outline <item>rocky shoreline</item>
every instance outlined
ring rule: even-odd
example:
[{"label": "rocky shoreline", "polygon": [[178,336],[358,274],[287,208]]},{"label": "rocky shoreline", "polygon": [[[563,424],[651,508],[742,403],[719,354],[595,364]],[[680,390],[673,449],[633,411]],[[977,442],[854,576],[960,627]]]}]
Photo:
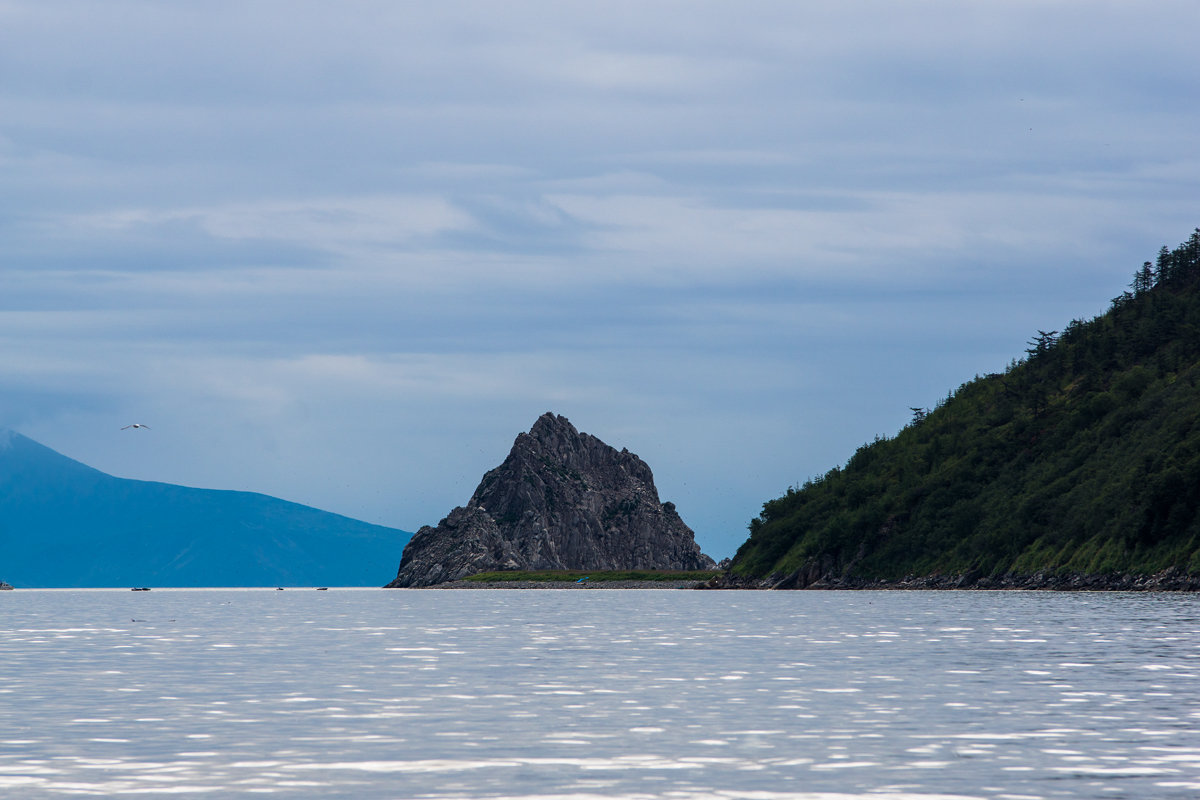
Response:
[{"label": "rocky shoreline", "polygon": [[575,590],[614,589],[655,589],[666,590],[699,588],[701,581],[691,580],[668,580],[658,581],[650,580],[590,581],[582,583],[557,581],[476,581],[458,580],[419,588],[438,589],[494,589]]},{"label": "rocky shoreline", "polygon": [[1173,568],[1151,575],[1127,574],[1100,575],[1080,573],[1059,573],[1041,572],[1029,575],[986,576],[976,573],[953,575],[909,576],[897,581],[871,580],[814,575],[803,570],[785,576],[775,575],[759,580],[748,580],[726,573],[695,587],[708,590],[1035,590],[1058,591],[1146,591],[1200,592],[1200,576],[1190,575],[1179,569]]},{"label": "rocky shoreline", "polygon": [[910,576],[897,581],[865,580],[824,576],[807,576],[800,572],[785,576],[772,576],[759,580],[741,579],[727,572],[707,581],[689,580],[657,581],[634,580],[598,581],[581,583],[557,581],[450,581],[426,587],[432,589],[550,589],[567,590],[600,589],[791,590],[831,591],[896,590],[945,590],[978,591],[1014,590],[1156,592],[1200,592],[1200,576],[1193,576],[1177,569],[1170,569],[1151,575],[1118,574],[1109,575],[1037,573],[1030,575],[1007,575],[995,577],[969,573],[958,575]]}]

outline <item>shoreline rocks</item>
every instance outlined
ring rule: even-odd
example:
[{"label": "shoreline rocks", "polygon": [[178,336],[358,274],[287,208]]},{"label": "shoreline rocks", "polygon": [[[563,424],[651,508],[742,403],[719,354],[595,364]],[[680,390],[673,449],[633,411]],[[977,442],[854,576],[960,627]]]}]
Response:
[{"label": "shoreline rocks", "polygon": [[1152,575],[1119,574],[1107,575],[1041,572],[1028,575],[1007,574],[995,577],[972,573],[953,575],[908,576],[896,581],[855,579],[816,575],[802,569],[788,575],[774,575],[758,580],[742,579],[727,572],[697,586],[703,590],[981,590],[1112,591],[1155,591],[1200,592],[1200,576],[1191,576],[1175,567]]},{"label": "shoreline rocks", "polygon": [[501,589],[560,590],[605,590],[618,589],[641,590],[663,590],[696,589],[702,581],[690,580],[668,581],[599,581],[582,583],[553,581],[496,581],[492,582],[460,580],[415,588],[440,589]]}]

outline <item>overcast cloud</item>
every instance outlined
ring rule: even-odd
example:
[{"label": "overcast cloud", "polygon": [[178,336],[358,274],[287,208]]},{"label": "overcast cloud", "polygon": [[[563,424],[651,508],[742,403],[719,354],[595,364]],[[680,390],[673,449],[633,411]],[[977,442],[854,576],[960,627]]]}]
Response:
[{"label": "overcast cloud", "polygon": [[[438,522],[507,452],[513,438],[547,409],[644,458],[710,555],[731,556],[764,501],[846,460],[860,444],[904,426],[911,406],[931,406],[974,375],[1003,369],[1035,332],[1101,313],[1141,263],[1200,226],[1200,65],[1195,46],[1200,8],[1193,0],[1146,3],[1049,0],[878,2],[293,2],[0,2],[0,423],[117,476],[263,492],[407,530]],[[152,431],[119,431],[136,420]]]}]

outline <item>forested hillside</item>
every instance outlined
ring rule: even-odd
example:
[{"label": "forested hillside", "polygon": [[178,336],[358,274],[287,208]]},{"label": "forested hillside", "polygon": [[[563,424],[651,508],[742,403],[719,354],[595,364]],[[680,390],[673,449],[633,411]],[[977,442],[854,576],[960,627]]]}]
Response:
[{"label": "forested hillside", "polygon": [[893,438],[880,438],[859,448],[845,465],[766,503],[733,561],[734,579],[782,581],[787,585],[897,581],[909,576],[966,576],[962,583],[996,584],[1001,577],[1044,575],[1149,575],[1169,569],[1200,576],[1200,228],[1185,244],[1172,251],[1164,247],[1154,263],[1146,262],[1107,312],[1089,321],[1073,320],[1060,331],[1037,331],[1023,359],[1015,360],[1006,371],[969,380],[934,409],[913,409],[913,421]]}]

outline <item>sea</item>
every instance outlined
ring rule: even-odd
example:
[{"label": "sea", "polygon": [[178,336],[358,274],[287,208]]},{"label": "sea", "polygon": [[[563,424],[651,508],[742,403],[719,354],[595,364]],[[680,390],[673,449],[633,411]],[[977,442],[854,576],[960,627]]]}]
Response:
[{"label": "sea", "polygon": [[0,798],[118,797],[443,798],[691,800],[1003,799],[1200,797],[1200,597],[1186,594],[945,591],[773,592],[567,589],[559,590],[117,590],[20,590],[0,593]]}]

